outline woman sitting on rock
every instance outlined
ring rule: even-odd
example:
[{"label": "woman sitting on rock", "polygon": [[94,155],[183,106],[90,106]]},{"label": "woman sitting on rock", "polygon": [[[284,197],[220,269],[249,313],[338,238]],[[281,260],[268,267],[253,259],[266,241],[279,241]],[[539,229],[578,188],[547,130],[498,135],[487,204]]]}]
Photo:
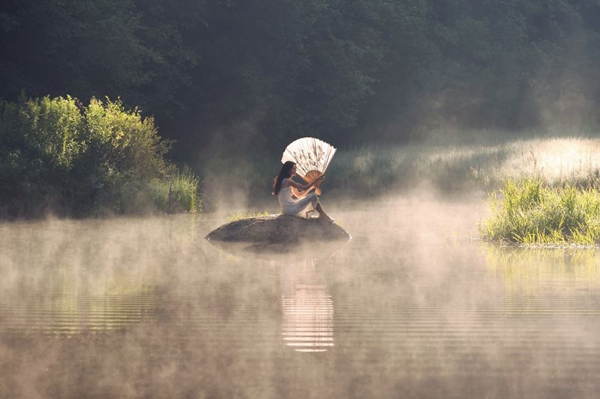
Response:
[{"label": "woman sitting on rock", "polygon": [[274,180],[273,190],[272,194],[277,195],[283,214],[307,218],[310,212],[315,211],[319,212],[319,218],[329,222],[335,222],[332,218],[327,215],[320,204],[318,195],[312,189],[317,184],[323,180],[324,176],[319,177],[309,185],[303,185],[293,180],[293,178],[296,174],[296,163],[287,160],[283,165],[278,175]]}]

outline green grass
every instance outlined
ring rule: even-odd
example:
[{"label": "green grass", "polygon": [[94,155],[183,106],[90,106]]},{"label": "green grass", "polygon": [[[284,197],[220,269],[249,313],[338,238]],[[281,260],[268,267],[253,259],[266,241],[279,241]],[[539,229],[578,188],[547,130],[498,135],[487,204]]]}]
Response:
[{"label": "green grass", "polygon": [[518,181],[508,180],[502,189],[491,194],[490,199],[492,210],[492,216],[480,225],[480,233],[484,239],[495,241],[501,241],[526,244],[564,244],[595,245],[600,244],[600,191],[594,187],[581,188],[568,184],[556,187],[549,186],[540,179]]},{"label": "green grass", "polygon": [[[562,187],[570,185],[581,188],[600,188],[600,138],[592,137],[590,132],[580,131],[544,132],[509,132],[489,130],[481,132],[442,132],[437,142],[401,144],[368,144],[347,148],[340,146],[326,173],[326,179],[322,186],[324,199],[327,204],[340,200],[374,197],[391,194],[404,194],[425,189],[443,195],[482,195],[502,188],[506,180],[542,179],[547,186]],[[221,164],[214,165],[206,164],[201,170],[207,193],[221,187],[223,181],[228,181],[231,186],[239,188],[256,202],[253,206],[263,208],[276,203],[270,195],[272,179],[280,169],[280,153],[253,155],[252,163],[245,159],[227,158],[227,169]],[[472,137],[461,141],[452,141],[449,137],[460,137],[465,135]]]},{"label": "green grass", "polygon": [[261,217],[268,216],[270,212],[264,211],[260,212],[252,212],[240,213],[230,214],[227,218],[227,223],[233,222],[236,221],[243,219],[255,217]]},{"label": "green grass", "polygon": [[389,145],[367,145],[350,150],[339,150],[327,172],[328,178],[323,185],[343,190],[350,189],[376,195],[391,189],[409,189],[425,182],[433,188],[443,192],[460,192],[476,190],[490,191],[501,188],[506,179],[528,179],[541,177],[551,185],[573,184],[580,186],[600,186],[600,139],[580,137],[562,138],[531,137],[488,144],[431,145],[427,144]]},{"label": "green grass", "polygon": [[195,176],[189,173],[185,174],[179,173],[168,179],[154,180],[151,184],[152,198],[155,205],[161,211],[169,213],[174,212],[187,212],[194,213],[202,210],[202,204],[198,198],[198,190],[200,183],[199,179]]},{"label": "green grass", "polygon": [[340,152],[327,172],[341,190],[355,190],[373,195],[397,191],[408,191],[422,185],[442,193],[491,192],[492,217],[480,225],[480,235],[488,240],[528,244],[577,245],[600,245],[600,139],[572,133],[573,137],[535,137],[490,141],[486,143],[460,143],[452,146],[417,144],[402,146],[365,146],[349,151]]}]

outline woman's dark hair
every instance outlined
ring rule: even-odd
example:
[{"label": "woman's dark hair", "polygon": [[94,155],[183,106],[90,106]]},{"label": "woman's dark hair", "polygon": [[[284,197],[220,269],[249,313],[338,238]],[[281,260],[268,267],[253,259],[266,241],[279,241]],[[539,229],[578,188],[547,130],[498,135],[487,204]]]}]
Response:
[{"label": "woman's dark hair", "polygon": [[286,161],[283,165],[278,175],[274,179],[272,195],[278,195],[281,189],[282,182],[285,178],[289,178],[291,174],[290,172],[295,163],[291,161]]}]

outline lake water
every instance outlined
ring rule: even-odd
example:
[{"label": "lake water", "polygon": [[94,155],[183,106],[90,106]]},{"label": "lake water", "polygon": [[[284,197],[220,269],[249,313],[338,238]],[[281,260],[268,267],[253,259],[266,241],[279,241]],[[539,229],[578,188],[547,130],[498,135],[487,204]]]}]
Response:
[{"label": "lake water", "polygon": [[354,238],[342,248],[312,249],[279,256],[241,258],[213,247],[203,236],[225,221],[223,217],[198,215],[82,221],[52,221],[0,224],[0,398],[576,398],[597,398],[600,391],[600,254],[595,250],[547,250],[502,248],[477,241],[477,223],[486,213],[486,204],[478,198],[456,201],[416,197],[358,204],[329,211]]}]

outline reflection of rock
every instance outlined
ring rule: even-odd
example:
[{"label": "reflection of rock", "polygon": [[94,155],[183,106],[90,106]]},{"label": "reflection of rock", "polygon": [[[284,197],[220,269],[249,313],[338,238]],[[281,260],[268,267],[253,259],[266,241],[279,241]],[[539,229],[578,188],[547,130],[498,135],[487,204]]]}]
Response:
[{"label": "reflection of rock", "polygon": [[228,251],[238,255],[271,253],[280,254],[289,252],[299,248],[304,244],[309,244],[313,250],[315,245],[327,246],[326,252],[333,252],[348,241],[351,237],[347,231],[335,224],[316,219],[309,220],[297,217],[284,215],[271,215],[263,217],[256,217],[243,219],[226,224],[209,233],[206,238],[212,243]]}]

